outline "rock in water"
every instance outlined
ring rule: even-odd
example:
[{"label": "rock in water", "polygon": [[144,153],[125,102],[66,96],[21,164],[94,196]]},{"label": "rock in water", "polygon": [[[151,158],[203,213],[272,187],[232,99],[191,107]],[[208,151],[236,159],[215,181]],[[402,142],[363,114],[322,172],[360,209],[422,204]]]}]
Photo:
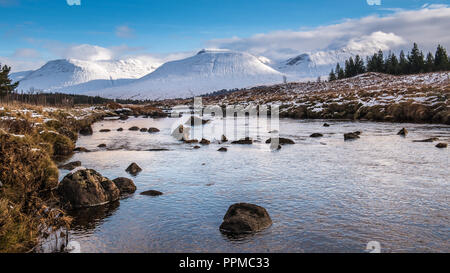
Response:
[{"label": "rock in water", "polygon": [[72,151],[77,152],[89,152],[91,151],[83,147],[77,147]]},{"label": "rock in water", "polygon": [[142,191],[141,195],[152,196],[158,196],[163,195],[163,193],[155,190],[151,190],[143,192]]},{"label": "rock in water", "polygon": [[323,134],[319,133],[313,133],[313,134],[309,136],[312,138],[316,138],[323,137]]},{"label": "rock in water", "polygon": [[323,127],[329,127],[331,126],[327,123],[325,123],[324,122]]},{"label": "rock in water", "polygon": [[200,149],[201,147],[197,145],[192,148],[194,149]]},{"label": "rock in water", "polygon": [[84,136],[92,135],[93,134],[93,130],[91,126],[92,125],[89,125],[85,127],[80,130],[79,133]]},{"label": "rock in water", "polygon": [[148,129],[146,128],[142,128],[141,127],[140,132],[148,132]]},{"label": "rock in water", "polygon": [[148,132],[151,133],[156,133],[161,131],[157,128],[152,127],[148,129]]},{"label": "rock in water", "polygon": [[262,230],[271,226],[272,221],[268,213],[265,208],[256,205],[244,203],[241,203],[230,206],[223,219],[224,220],[220,227],[220,231],[227,233],[237,234],[257,232]]},{"label": "rock in water", "polygon": [[64,165],[60,165],[59,168],[62,169],[68,170],[71,171],[76,168],[81,166],[81,161],[73,161],[75,162],[71,162]]},{"label": "rock in water", "polygon": [[90,169],[80,169],[75,172],[75,170],[64,177],[58,187],[58,192],[64,202],[69,203],[71,208],[76,208],[91,207],[101,205],[118,200],[120,195],[120,191],[114,183],[94,170]]},{"label": "rock in water", "polygon": [[132,163],[126,170],[126,172],[127,172],[133,175],[137,175],[138,173],[142,171],[142,170],[136,163]]},{"label": "rock in water", "polygon": [[422,140],[413,140],[413,142],[420,143],[425,143],[429,142],[430,143],[436,141],[440,140],[438,139],[440,138],[435,137],[431,138]]},{"label": "rock in water", "polygon": [[448,144],[446,143],[440,143],[435,146],[438,148],[447,148],[448,146]]},{"label": "rock in water", "polygon": [[210,143],[210,141],[206,139],[203,138],[200,142],[200,144],[205,145],[209,145]]},{"label": "rock in water", "polygon": [[221,140],[221,142],[228,142],[228,140],[226,136],[224,135],[222,135]]},{"label": "rock in water", "polygon": [[109,129],[101,129],[100,132],[104,133],[112,131]]},{"label": "rock in water", "polygon": [[408,132],[409,131],[405,128],[403,128],[396,134],[402,136],[407,136]]},{"label": "rock in water", "polygon": [[120,194],[131,194],[135,192],[136,191],[136,187],[133,181],[133,180],[127,178],[121,177],[120,177],[113,180],[114,183],[118,188],[120,192]]},{"label": "rock in water", "polygon": [[129,131],[139,131],[139,127],[135,126],[131,126],[133,127],[129,128]]},{"label": "rock in water", "polygon": [[236,144],[249,145],[253,144],[253,140],[251,138],[247,137],[246,138],[235,141],[234,141],[230,144]]},{"label": "rock in water", "polygon": [[118,130],[117,128],[117,131],[122,132],[123,130],[123,128],[119,128]]},{"label": "rock in water", "polygon": [[220,152],[227,152],[228,151],[227,148],[223,147],[221,147],[221,148],[217,150]]},{"label": "rock in water", "polygon": [[[275,140],[278,139],[278,143],[282,145],[292,144],[296,144],[295,143],[293,140],[285,138],[274,138]],[[266,139],[266,144],[271,144],[272,140],[272,138],[267,140]]]},{"label": "rock in water", "polygon": [[355,133],[350,133],[344,134],[344,140],[352,140],[361,138],[359,137],[359,133],[358,135],[355,131]]},{"label": "rock in water", "polygon": [[100,148],[104,148],[108,145],[104,144],[100,144],[96,147]]}]

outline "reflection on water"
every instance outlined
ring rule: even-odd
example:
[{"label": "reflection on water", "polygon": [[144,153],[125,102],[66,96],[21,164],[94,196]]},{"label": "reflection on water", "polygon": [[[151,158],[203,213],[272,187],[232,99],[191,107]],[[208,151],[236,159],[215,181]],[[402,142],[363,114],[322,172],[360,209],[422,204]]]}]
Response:
[{"label": "reflection on water", "polygon": [[[280,136],[293,139],[296,143],[273,153],[265,142],[271,135],[265,121],[241,120],[233,121],[217,118],[206,125],[193,129],[191,133],[194,138],[204,137],[212,141],[211,145],[193,149],[196,144],[180,143],[170,136],[177,119],[159,119],[131,118],[127,121],[109,120],[94,124],[94,135],[80,138],[77,144],[95,152],[76,154],[71,160],[80,160],[85,167],[94,169],[111,179],[118,177],[128,177],[134,180],[138,189],[136,193],[111,206],[93,209],[90,213],[81,211],[77,214],[74,228],[71,232],[71,240],[80,241],[83,252],[362,252],[369,241],[379,241],[384,252],[450,252],[449,173],[449,149],[435,149],[436,143],[415,143],[412,141],[438,136],[442,142],[450,141],[450,126],[358,122],[343,122],[327,121],[332,127],[323,127],[323,121],[280,120]],[[238,202],[252,203],[266,207],[274,223],[269,229],[256,234],[235,238],[223,234],[218,230],[228,206]],[[232,141],[248,135],[259,141],[253,145],[218,144],[225,124],[226,136]],[[124,171],[131,162],[135,162],[144,170],[136,177],[131,177]],[[161,133],[153,134],[127,130],[132,126],[160,128]],[[344,142],[343,133],[357,131],[363,132],[360,140]],[[138,194],[147,190],[163,191],[163,196],[154,198]],[[411,133],[405,138],[396,135],[403,126]],[[322,133],[324,137],[317,139],[308,137],[313,133]],[[216,151],[221,147],[227,147],[229,152],[223,153]],[[112,129],[111,133],[99,133],[99,129]],[[100,143],[107,144],[106,148],[97,148]],[[120,127],[125,128],[123,132],[115,131]],[[62,170],[61,178],[68,172]]]}]

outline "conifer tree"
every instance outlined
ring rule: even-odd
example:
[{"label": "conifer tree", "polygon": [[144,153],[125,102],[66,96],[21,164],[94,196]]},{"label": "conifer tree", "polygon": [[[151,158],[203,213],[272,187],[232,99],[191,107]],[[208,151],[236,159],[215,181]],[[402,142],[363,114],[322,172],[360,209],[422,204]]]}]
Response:
[{"label": "conifer tree", "polygon": [[425,64],[425,72],[431,72],[435,71],[435,60],[433,54],[430,52],[429,52],[426,59]]},{"label": "conifer tree", "polygon": [[329,82],[335,81],[337,78],[336,79],[336,74],[335,74],[333,69],[332,69],[329,75]]},{"label": "conifer tree", "polygon": [[413,48],[410,53],[408,57],[409,61],[410,73],[416,73],[423,72],[424,68],[424,57],[422,52],[420,52],[420,51],[417,44],[415,43],[414,42]]},{"label": "conifer tree", "polygon": [[2,68],[0,63],[0,97],[2,97],[8,94],[13,92],[17,87],[19,83],[18,82],[12,83],[12,81],[9,77],[9,74],[12,68],[5,65]]},{"label": "conifer tree", "polygon": [[435,54],[435,70],[438,71],[443,71],[448,70],[450,69],[450,65],[449,58],[447,55],[446,49],[444,48],[440,45],[438,45],[437,50]]}]

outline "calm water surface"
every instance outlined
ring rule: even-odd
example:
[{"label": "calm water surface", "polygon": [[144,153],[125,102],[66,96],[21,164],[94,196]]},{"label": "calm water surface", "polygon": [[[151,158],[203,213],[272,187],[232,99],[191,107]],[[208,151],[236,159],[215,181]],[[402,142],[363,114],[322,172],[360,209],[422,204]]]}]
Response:
[{"label": "calm water surface", "polygon": [[[442,142],[450,142],[450,126],[361,122],[344,122],[328,121],[332,127],[325,128],[322,121],[303,121],[284,119],[280,121],[280,135],[294,140],[297,144],[283,147],[280,151],[271,151],[265,141],[270,135],[263,124],[240,118],[235,126],[234,119],[227,119],[227,135],[230,140],[239,139],[246,131],[259,142],[249,146],[212,143],[197,150],[191,145],[178,142],[170,134],[178,119],[159,119],[131,118],[127,121],[107,120],[94,124],[94,135],[80,138],[77,144],[95,152],[77,154],[68,161],[81,160],[84,167],[95,169],[108,178],[127,177],[134,179],[138,189],[136,193],[111,205],[75,212],[75,222],[69,238],[80,242],[83,252],[345,252],[362,252],[369,241],[379,241],[384,252],[450,252],[450,209],[449,150],[435,148],[436,143],[415,143],[411,141],[438,136]],[[265,207],[273,219],[273,225],[263,232],[238,238],[227,237],[219,231],[222,218],[230,205],[239,202],[249,202]],[[211,140],[220,139],[223,119],[217,118],[203,127],[203,136]],[[141,127],[158,127],[162,132],[155,134],[127,131],[133,125]],[[131,162],[136,162],[144,170],[136,177],[130,176],[124,171]],[[363,130],[360,140],[344,142],[342,133]],[[161,197],[142,196],[138,193],[151,189],[165,192]],[[411,132],[406,138],[395,135],[404,126]],[[308,136],[316,132],[324,133],[324,138],[313,139]],[[192,132],[194,137],[201,138],[201,127]],[[229,148],[226,154],[216,150],[224,146]],[[106,128],[113,129],[110,133],[97,132]],[[107,149],[96,148],[101,143],[107,144]],[[115,132],[120,127],[124,128],[124,132]],[[62,170],[61,178],[68,172]],[[152,149],[168,149],[156,152]]]}]

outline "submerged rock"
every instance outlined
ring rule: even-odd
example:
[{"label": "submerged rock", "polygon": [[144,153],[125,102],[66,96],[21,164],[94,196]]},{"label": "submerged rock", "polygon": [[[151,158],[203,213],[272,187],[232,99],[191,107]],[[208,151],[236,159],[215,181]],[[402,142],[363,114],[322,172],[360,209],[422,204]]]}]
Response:
[{"label": "submerged rock", "polygon": [[344,134],[344,140],[352,140],[359,139],[360,137],[358,133],[356,132],[352,133],[350,133]]},{"label": "submerged rock", "polygon": [[62,165],[59,166],[60,169],[63,169],[71,171],[76,168],[81,166],[81,161],[76,161],[72,162]]},{"label": "submerged rock", "polygon": [[92,135],[93,134],[93,130],[91,125],[89,125],[84,127],[79,131],[79,135],[80,134],[84,136]]},{"label": "submerged rock", "polygon": [[199,141],[197,139],[193,139],[191,140],[185,140],[184,142],[188,144],[198,143]]},{"label": "submerged rock", "polygon": [[[296,143],[292,140],[287,138],[273,138],[275,140],[279,139],[278,140],[278,143],[282,145],[291,144],[291,145]],[[270,144],[272,143],[272,138],[267,140],[266,140],[265,144]]]},{"label": "submerged rock", "polygon": [[446,143],[439,143],[435,146],[438,148],[447,148],[448,146],[448,144]]},{"label": "submerged rock", "polygon": [[142,171],[142,170],[136,163],[132,163],[126,170],[126,172],[127,172],[133,175],[137,175],[138,173]]},{"label": "submerged rock", "polygon": [[314,133],[309,136],[312,138],[316,138],[323,137],[323,134],[319,133]]},{"label": "submerged rock", "polygon": [[234,141],[230,144],[236,144],[249,145],[253,144],[253,140],[251,138],[247,137],[246,138],[235,141]]},{"label": "submerged rock", "polygon": [[256,205],[244,203],[241,203],[230,206],[223,219],[224,220],[220,227],[221,231],[226,233],[239,234],[257,232],[269,227],[272,225],[272,221],[268,213],[265,208]]},{"label": "submerged rock", "polygon": [[136,126],[134,126],[130,128],[129,127],[129,131],[139,131],[140,128]]},{"label": "submerged rock", "polygon": [[327,123],[325,123],[324,122],[323,127],[329,127],[331,126]]},{"label": "submerged rock", "polygon": [[133,180],[127,178],[121,177],[112,180],[114,183],[118,188],[120,192],[120,194],[131,194],[135,192],[136,191],[136,187],[133,181]]},{"label": "submerged rock", "polygon": [[140,132],[148,132],[148,129],[146,128],[142,128],[141,127]]},{"label": "submerged rock", "polygon": [[100,144],[96,147],[100,148],[104,148],[108,145],[104,144]]},{"label": "submerged rock", "polygon": [[129,119],[129,117],[125,115],[120,115],[119,120],[125,120]]},{"label": "submerged rock", "polygon": [[163,195],[163,193],[159,191],[154,190],[151,190],[147,191],[140,193],[141,195],[150,196],[159,196]]},{"label": "submerged rock", "polygon": [[101,129],[100,132],[105,133],[105,132],[109,132],[112,130],[108,129]]},{"label": "submerged rock", "polygon": [[197,145],[192,148],[194,149],[200,149],[201,147]]},{"label": "submerged rock", "polygon": [[157,128],[152,127],[148,129],[148,132],[151,133],[156,133],[161,131]]},{"label": "submerged rock", "polygon": [[413,142],[420,143],[430,143],[436,141],[440,140],[438,139],[440,138],[435,137],[433,138],[432,138],[421,140],[413,140]]},{"label": "submerged rock", "polygon": [[118,200],[120,195],[120,191],[114,183],[94,170],[90,169],[82,169],[75,171],[76,169],[64,177],[57,189],[62,201],[69,205],[70,208],[78,208],[98,206],[101,205]]},{"label": "submerged rock", "polygon": [[403,128],[396,134],[402,136],[407,136],[408,132],[409,131],[405,128]]},{"label": "submerged rock", "polygon": [[227,152],[228,150],[228,149],[224,147],[220,147],[222,148],[218,149],[219,152]]},{"label": "submerged rock", "polygon": [[77,152],[89,152],[91,151],[83,147],[77,147],[72,151]]},{"label": "submerged rock", "polygon": [[123,130],[123,128],[119,128],[118,130],[117,128],[117,131],[122,132]]}]

